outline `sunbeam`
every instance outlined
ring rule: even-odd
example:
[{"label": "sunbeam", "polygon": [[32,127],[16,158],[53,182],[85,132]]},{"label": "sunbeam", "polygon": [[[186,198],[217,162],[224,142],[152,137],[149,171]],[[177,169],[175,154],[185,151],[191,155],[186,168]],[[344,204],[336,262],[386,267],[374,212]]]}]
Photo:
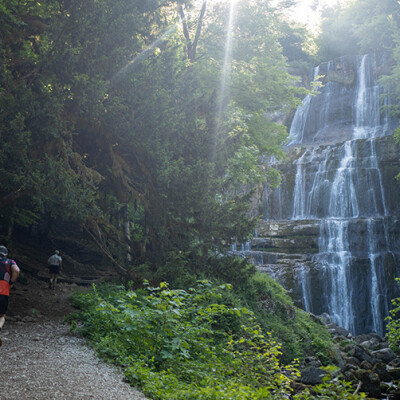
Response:
[{"label": "sunbeam", "polygon": [[226,106],[228,102],[230,85],[231,71],[232,53],[233,35],[236,12],[237,4],[237,0],[232,0],[230,3],[228,24],[227,28],[224,58],[222,69],[221,78],[219,98],[216,127],[214,146],[214,151],[213,158],[216,154],[217,139],[220,132],[222,117]]},{"label": "sunbeam", "polygon": [[172,26],[151,44],[139,54],[135,57],[126,65],[115,74],[111,79],[111,84],[115,83],[119,80],[126,74],[131,71],[137,64],[137,63],[146,58],[150,54],[151,50],[157,46],[171,34],[176,31],[178,26],[178,22]]}]

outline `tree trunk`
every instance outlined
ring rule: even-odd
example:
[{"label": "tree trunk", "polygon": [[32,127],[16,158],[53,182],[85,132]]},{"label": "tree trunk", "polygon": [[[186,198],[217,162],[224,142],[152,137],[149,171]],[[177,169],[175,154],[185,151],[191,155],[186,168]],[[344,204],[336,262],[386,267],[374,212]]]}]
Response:
[{"label": "tree trunk", "polygon": [[178,11],[180,15],[182,22],[183,32],[186,40],[187,46],[187,54],[188,58],[191,62],[195,62],[197,47],[198,43],[201,32],[202,26],[207,4],[207,0],[203,0],[202,8],[201,8],[194,39],[193,42],[191,40],[186,17],[182,4],[178,4]]},{"label": "tree trunk", "polygon": [[132,261],[131,251],[131,247],[130,243],[131,239],[130,234],[130,226],[129,213],[129,209],[127,204],[126,204],[122,207],[123,227],[124,237],[124,241],[126,244],[126,254],[125,258],[128,263]]}]

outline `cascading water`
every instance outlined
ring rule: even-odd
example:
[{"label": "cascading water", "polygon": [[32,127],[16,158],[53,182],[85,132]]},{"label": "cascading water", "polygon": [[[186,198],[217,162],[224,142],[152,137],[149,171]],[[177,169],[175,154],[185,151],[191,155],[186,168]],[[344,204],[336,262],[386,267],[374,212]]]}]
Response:
[{"label": "cascading water", "polygon": [[312,77],[322,76],[323,85],[318,95],[307,96],[295,113],[291,127],[287,148],[288,158],[295,161],[283,163],[273,162],[273,166],[281,171],[282,183],[277,190],[265,186],[261,199],[263,221],[259,222],[259,236],[240,248],[231,248],[236,254],[250,258],[259,268],[279,281],[292,295],[296,304],[315,314],[328,313],[335,322],[357,335],[374,331],[383,336],[391,299],[400,296],[395,279],[400,273],[400,189],[394,178],[400,169],[399,150],[393,139],[393,133],[399,122],[392,117],[387,109],[381,112],[381,100],[383,89],[378,82],[378,76],[385,70],[386,60],[384,55],[343,56],[313,70]]},{"label": "cascading water", "polygon": [[[391,133],[389,114],[380,112],[380,97],[382,90],[377,81],[377,63],[374,55],[365,55],[355,60],[355,87],[351,113],[337,103],[337,96],[350,96],[352,92],[347,85],[339,85],[334,79],[343,60],[327,63],[325,71],[328,81],[322,91],[322,98],[317,117],[311,115],[313,98],[307,98],[296,114],[292,123],[290,145],[310,145],[296,162],[292,220],[300,220],[318,218],[320,222],[319,252],[313,259],[313,272],[301,267],[298,275],[303,296],[303,306],[308,311],[319,313],[328,312],[334,321],[356,334],[368,331],[384,334],[384,319],[387,315],[390,298],[387,288],[387,280],[392,278],[393,271],[388,268],[393,255],[387,235],[389,221],[382,178],[376,154],[376,139]],[[319,300],[309,292],[315,285],[321,289]]]},{"label": "cascading water", "polygon": [[[302,105],[297,108],[290,130],[289,136],[290,140],[288,145],[296,145],[301,144],[303,137],[304,130],[308,114],[311,102],[312,96],[311,94],[308,94],[302,102]],[[319,72],[319,66],[314,69],[313,79],[314,81],[317,79]]]}]

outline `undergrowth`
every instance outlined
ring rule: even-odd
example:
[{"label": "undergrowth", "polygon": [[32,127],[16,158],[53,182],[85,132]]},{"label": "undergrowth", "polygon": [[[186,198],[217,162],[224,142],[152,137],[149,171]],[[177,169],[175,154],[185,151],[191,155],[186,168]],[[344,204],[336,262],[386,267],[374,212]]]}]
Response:
[{"label": "undergrowth", "polygon": [[[133,291],[117,286],[94,287],[92,292],[73,295],[73,304],[82,311],[70,317],[73,327],[77,326],[77,320],[83,322],[81,330],[101,357],[123,367],[126,377],[130,383],[139,387],[148,396],[154,399],[172,400],[185,399],[193,400],[210,399],[242,400],[251,399],[267,399],[282,400],[290,397],[292,384],[299,376],[296,359],[292,363],[282,364],[280,360],[282,354],[280,346],[270,333],[264,333],[253,312],[243,307],[235,307],[224,302],[231,285],[216,285],[206,281],[199,281],[196,286],[187,290],[171,290],[166,283]],[[315,394],[304,392],[291,397],[298,400],[315,399],[360,399],[365,397],[350,394],[350,388],[344,383],[328,374],[323,384],[315,388]],[[338,393],[337,397],[325,397],[328,391]]]},{"label": "undergrowth", "polygon": [[283,353],[282,357],[285,362],[289,362],[294,359],[301,359],[307,356],[317,356],[325,366],[337,361],[338,354],[334,351],[335,346],[330,334],[323,323],[318,319],[312,319],[309,314],[295,307],[292,300],[283,287],[274,281],[271,277],[264,273],[257,272],[247,284],[240,287],[235,287],[231,295],[239,300],[239,304],[244,305],[253,311],[257,319],[264,331],[272,332],[274,338],[282,344]]}]

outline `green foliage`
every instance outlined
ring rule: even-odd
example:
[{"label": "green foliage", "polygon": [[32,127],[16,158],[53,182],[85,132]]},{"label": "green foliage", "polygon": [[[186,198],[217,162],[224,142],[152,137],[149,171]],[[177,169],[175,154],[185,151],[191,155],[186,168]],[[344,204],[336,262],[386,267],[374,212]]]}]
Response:
[{"label": "green foliage", "polygon": [[[124,367],[126,377],[133,384],[137,385],[152,399],[283,399],[291,393],[291,383],[299,376],[295,365],[282,365],[279,360],[281,355],[280,347],[274,340],[271,334],[265,334],[258,325],[252,312],[245,308],[230,306],[223,301],[226,292],[230,289],[229,285],[214,286],[208,281],[199,281],[194,287],[187,290],[171,290],[165,282],[159,286],[133,291],[108,286],[95,288],[89,293],[75,295],[73,301],[82,311],[79,317],[84,323],[82,331],[90,340],[97,352],[104,358]],[[326,380],[320,394],[326,393],[330,383]],[[340,386],[342,395],[348,393],[345,386]],[[361,396],[341,398],[357,399]],[[302,398],[324,398],[319,396]],[[339,386],[334,382],[334,388]]]},{"label": "green foliage", "polygon": [[[389,104],[383,107],[388,107],[394,117],[399,118],[400,116],[400,22],[398,18],[396,19],[392,17],[389,19],[391,30],[391,37],[394,43],[394,47],[391,53],[392,61],[392,68],[389,74],[382,75],[379,82],[385,87],[386,91],[385,95],[383,97],[387,99]],[[398,128],[394,131],[394,136],[396,143],[400,143],[400,129]],[[400,177],[400,173],[396,177],[399,181]]]},{"label": "green foliage", "polygon": [[[390,100],[390,110],[393,115],[398,118],[400,115],[400,23],[398,22],[396,23],[392,18],[391,22],[392,32],[392,37],[394,41],[395,45],[392,54],[392,68],[389,74],[383,75],[380,79],[380,83],[383,84],[387,92],[387,96]],[[399,141],[399,132],[400,131],[396,130],[395,135],[396,140]]]},{"label": "green foliage", "polygon": [[330,8],[325,9],[323,13],[322,32],[317,40],[320,48],[319,53],[323,60],[328,60],[340,56],[348,54],[358,54],[376,52],[392,49],[394,46],[392,32],[393,22],[399,23],[399,5],[397,1],[387,0],[378,1],[374,0],[362,0],[360,1],[352,1],[342,6],[340,4]]},{"label": "green foliage", "polygon": [[350,383],[344,381],[337,376],[338,368],[332,367],[325,367],[326,374],[323,379],[323,383],[320,384],[313,387],[313,392],[316,393],[311,395],[309,389],[307,389],[303,392],[292,397],[295,400],[315,400],[319,399],[332,400],[352,400],[365,399],[366,395],[363,393],[354,393]]},{"label": "green foliage", "polygon": [[295,307],[290,297],[283,288],[267,275],[262,273],[257,273],[243,285],[235,286],[236,297],[240,299],[238,304],[244,304],[254,312],[260,324],[265,331],[272,332],[273,336],[282,344],[283,352],[283,359],[287,362],[296,358],[301,359],[309,355],[317,355],[325,365],[327,365],[337,360],[337,355],[334,349],[335,347],[331,337],[322,323],[313,321],[307,313]]},{"label": "green foliage", "polygon": [[[1,5],[0,88],[0,139],[2,146],[0,169],[2,176],[0,215],[4,226],[36,224],[61,218],[79,231],[83,225],[106,253],[124,261],[128,247],[136,265],[152,265],[160,277],[173,275],[173,264],[188,273],[182,275],[182,283],[193,280],[180,254],[188,255],[188,263],[195,269],[212,255],[223,251],[231,239],[244,240],[253,232],[255,221],[248,218],[251,191],[267,179],[278,185],[280,177],[277,170],[265,170],[261,162],[263,154],[283,158],[282,146],[287,135],[285,127],[273,121],[275,113],[292,109],[298,102],[296,94],[305,91],[295,86],[293,77],[286,72],[286,62],[279,40],[289,35],[285,48],[302,39],[304,31],[293,29],[265,1],[240,2],[232,30],[230,60],[226,64],[227,27],[230,2],[208,2],[195,52],[189,58],[185,51],[187,40],[182,33],[175,6],[180,2],[130,0],[46,1],[41,2],[27,1],[9,1]],[[189,32],[195,31],[198,13],[193,2],[184,2]],[[122,223],[121,210],[127,206],[129,229]]]},{"label": "green foliage", "polygon": [[[389,315],[386,319],[387,323],[387,330],[386,337],[389,343],[392,350],[399,354],[400,350],[400,298],[395,298],[397,299],[392,299],[392,307],[390,311],[389,310]],[[398,283],[400,282],[400,278],[395,278]]]}]

